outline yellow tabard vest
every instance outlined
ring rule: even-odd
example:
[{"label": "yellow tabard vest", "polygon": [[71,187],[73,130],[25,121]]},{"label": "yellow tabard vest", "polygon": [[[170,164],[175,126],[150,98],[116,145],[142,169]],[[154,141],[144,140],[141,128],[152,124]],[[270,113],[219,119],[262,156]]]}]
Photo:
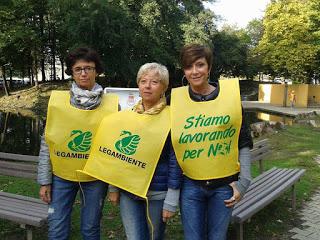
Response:
[{"label": "yellow tabard vest", "polygon": [[173,146],[176,154],[177,159],[185,175],[192,179],[198,180],[215,179],[230,176],[239,172],[238,151],[238,139],[241,126],[242,115],[239,86],[238,80],[223,80],[218,83],[220,83],[220,91],[218,96],[215,100],[202,102],[196,102],[191,99],[188,92],[188,87],[181,87],[172,90],[171,105],[171,133]]},{"label": "yellow tabard vest", "polygon": [[53,91],[49,101],[46,127],[45,134],[46,141],[49,147],[51,161],[54,174],[64,179],[72,181],[91,181],[95,179],[86,175],[77,173],[76,170],[83,168],[89,156],[92,140],[101,121],[105,116],[118,111],[118,96],[111,94],[104,95],[100,106],[93,110],[84,110],[73,107],[70,103],[70,95],[68,91]]},{"label": "yellow tabard vest", "polygon": [[169,107],[165,107],[159,114],[155,115],[139,114],[132,111],[122,111],[107,117],[103,119],[94,140],[90,156],[82,172],[132,193],[138,196],[145,198],[157,164],[170,129],[170,115]]}]

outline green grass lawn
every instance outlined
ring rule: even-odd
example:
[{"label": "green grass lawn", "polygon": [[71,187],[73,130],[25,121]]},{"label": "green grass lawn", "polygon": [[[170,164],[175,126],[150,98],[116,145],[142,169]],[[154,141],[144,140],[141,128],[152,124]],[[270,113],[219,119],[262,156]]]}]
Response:
[{"label": "green grass lawn", "polygon": [[[294,125],[287,128],[276,134],[265,136],[269,138],[272,146],[272,153],[264,162],[265,170],[274,166],[288,168],[302,168],[306,169],[305,175],[297,185],[297,206],[299,210],[305,201],[308,201],[313,192],[320,184],[320,167],[312,158],[320,154],[320,146],[319,142],[320,134],[320,129],[312,128],[308,126]],[[290,191],[289,191],[262,210],[252,218],[250,222],[245,224],[245,239],[249,240],[258,239],[264,240],[277,239],[282,240],[289,239],[289,235],[288,230],[300,222],[297,213],[292,211],[291,206],[291,198]],[[114,239],[118,240],[125,239],[124,231],[119,216],[119,208],[110,206],[106,201],[102,223],[102,239]],[[29,181],[10,177],[6,177],[0,176],[0,190],[25,195],[36,197],[38,196],[38,185]],[[23,239],[24,231],[17,226],[19,225],[6,221],[0,220],[0,239],[17,240]],[[174,240],[183,239],[183,235],[179,213],[169,223],[167,229],[167,239]],[[76,240],[81,239],[79,225],[79,200],[76,201],[73,213],[71,240]],[[34,233],[34,240],[47,239],[46,234],[46,228],[42,229],[37,229]],[[229,235],[228,239],[235,239],[235,232],[236,226],[230,226]],[[252,169],[253,176],[258,176],[258,166],[254,165]]]}]

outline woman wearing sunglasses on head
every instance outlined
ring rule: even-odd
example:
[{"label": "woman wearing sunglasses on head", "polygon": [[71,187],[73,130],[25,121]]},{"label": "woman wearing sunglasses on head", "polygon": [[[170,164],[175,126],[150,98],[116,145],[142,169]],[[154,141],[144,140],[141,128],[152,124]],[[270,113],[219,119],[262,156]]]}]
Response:
[{"label": "woman wearing sunglasses on head", "polygon": [[212,50],[208,47],[196,44],[184,46],[181,52],[181,61],[183,70],[189,86],[173,89],[171,96],[171,129],[172,143],[179,163],[183,171],[184,177],[181,192],[180,206],[185,240],[222,240],[226,239],[227,228],[231,218],[232,208],[241,198],[250,184],[250,154],[249,150],[252,146],[252,141],[250,133],[245,123],[241,106],[239,87],[238,81],[232,80],[225,80],[209,84],[209,79],[212,63]]}]

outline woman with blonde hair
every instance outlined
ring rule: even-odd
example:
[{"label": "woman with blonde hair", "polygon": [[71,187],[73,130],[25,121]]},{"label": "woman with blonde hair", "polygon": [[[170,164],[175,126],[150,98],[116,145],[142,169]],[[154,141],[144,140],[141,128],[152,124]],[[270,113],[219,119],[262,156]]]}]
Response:
[{"label": "woman with blonde hair", "polygon": [[[163,239],[166,221],[173,216],[178,204],[181,178],[181,172],[176,160],[171,143],[170,136],[168,136],[160,157],[148,190],[147,196],[149,203],[149,211],[151,220],[154,230],[154,239],[157,240]],[[142,100],[132,110],[138,113],[152,115],[159,114],[166,106],[165,92],[169,83],[169,75],[166,67],[157,63],[147,63],[140,67],[137,76],[137,82]],[[143,239],[147,240],[151,234],[149,228],[147,219],[146,202],[123,190],[120,199],[120,209],[123,222],[128,240],[139,240]]]},{"label": "woman with blonde hair", "polygon": [[[120,193],[114,188],[109,194],[109,200],[116,204],[119,200],[120,194],[120,212],[126,235],[128,240],[164,240],[164,233],[167,220],[173,216],[178,206],[182,174],[174,153],[170,136],[170,112],[166,102],[165,93],[169,83],[169,74],[166,67],[158,63],[147,63],[140,67],[137,76],[137,82],[141,99],[132,110],[122,111],[104,119],[99,127],[90,158],[83,171],[97,178],[107,182],[120,189]],[[105,133],[108,129],[113,130],[106,135]]]}]

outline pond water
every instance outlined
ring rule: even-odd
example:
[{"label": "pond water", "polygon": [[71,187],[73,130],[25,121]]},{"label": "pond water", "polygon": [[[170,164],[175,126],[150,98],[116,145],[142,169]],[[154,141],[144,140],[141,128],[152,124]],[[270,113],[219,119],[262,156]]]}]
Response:
[{"label": "pond water", "polygon": [[[39,118],[35,118],[27,117],[11,113],[0,112],[0,152],[5,152],[21,154],[34,155],[38,155],[40,146],[40,137],[43,133],[44,127],[44,122]],[[245,111],[245,117],[249,124],[262,121],[279,121],[289,125],[291,125],[293,121],[293,118],[255,111]]]},{"label": "pond water", "polygon": [[35,118],[20,116],[20,115],[7,112],[0,112],[0,152],[5,152],[22,154],[33,155],[38,155],[39,151],[40,143],[40,136],[43,132],[43,121],[39,118]]},{"label": "pond water", "polygon": [[285,124],[286,125],[292,125],[294,119],[295,118],[284,115],[279,115],[271,113],[259,111],[251,110],[247,111],[245,111],[245,117],[246,121],[250,124],[263,121],[276,122],[281,122]]}]

